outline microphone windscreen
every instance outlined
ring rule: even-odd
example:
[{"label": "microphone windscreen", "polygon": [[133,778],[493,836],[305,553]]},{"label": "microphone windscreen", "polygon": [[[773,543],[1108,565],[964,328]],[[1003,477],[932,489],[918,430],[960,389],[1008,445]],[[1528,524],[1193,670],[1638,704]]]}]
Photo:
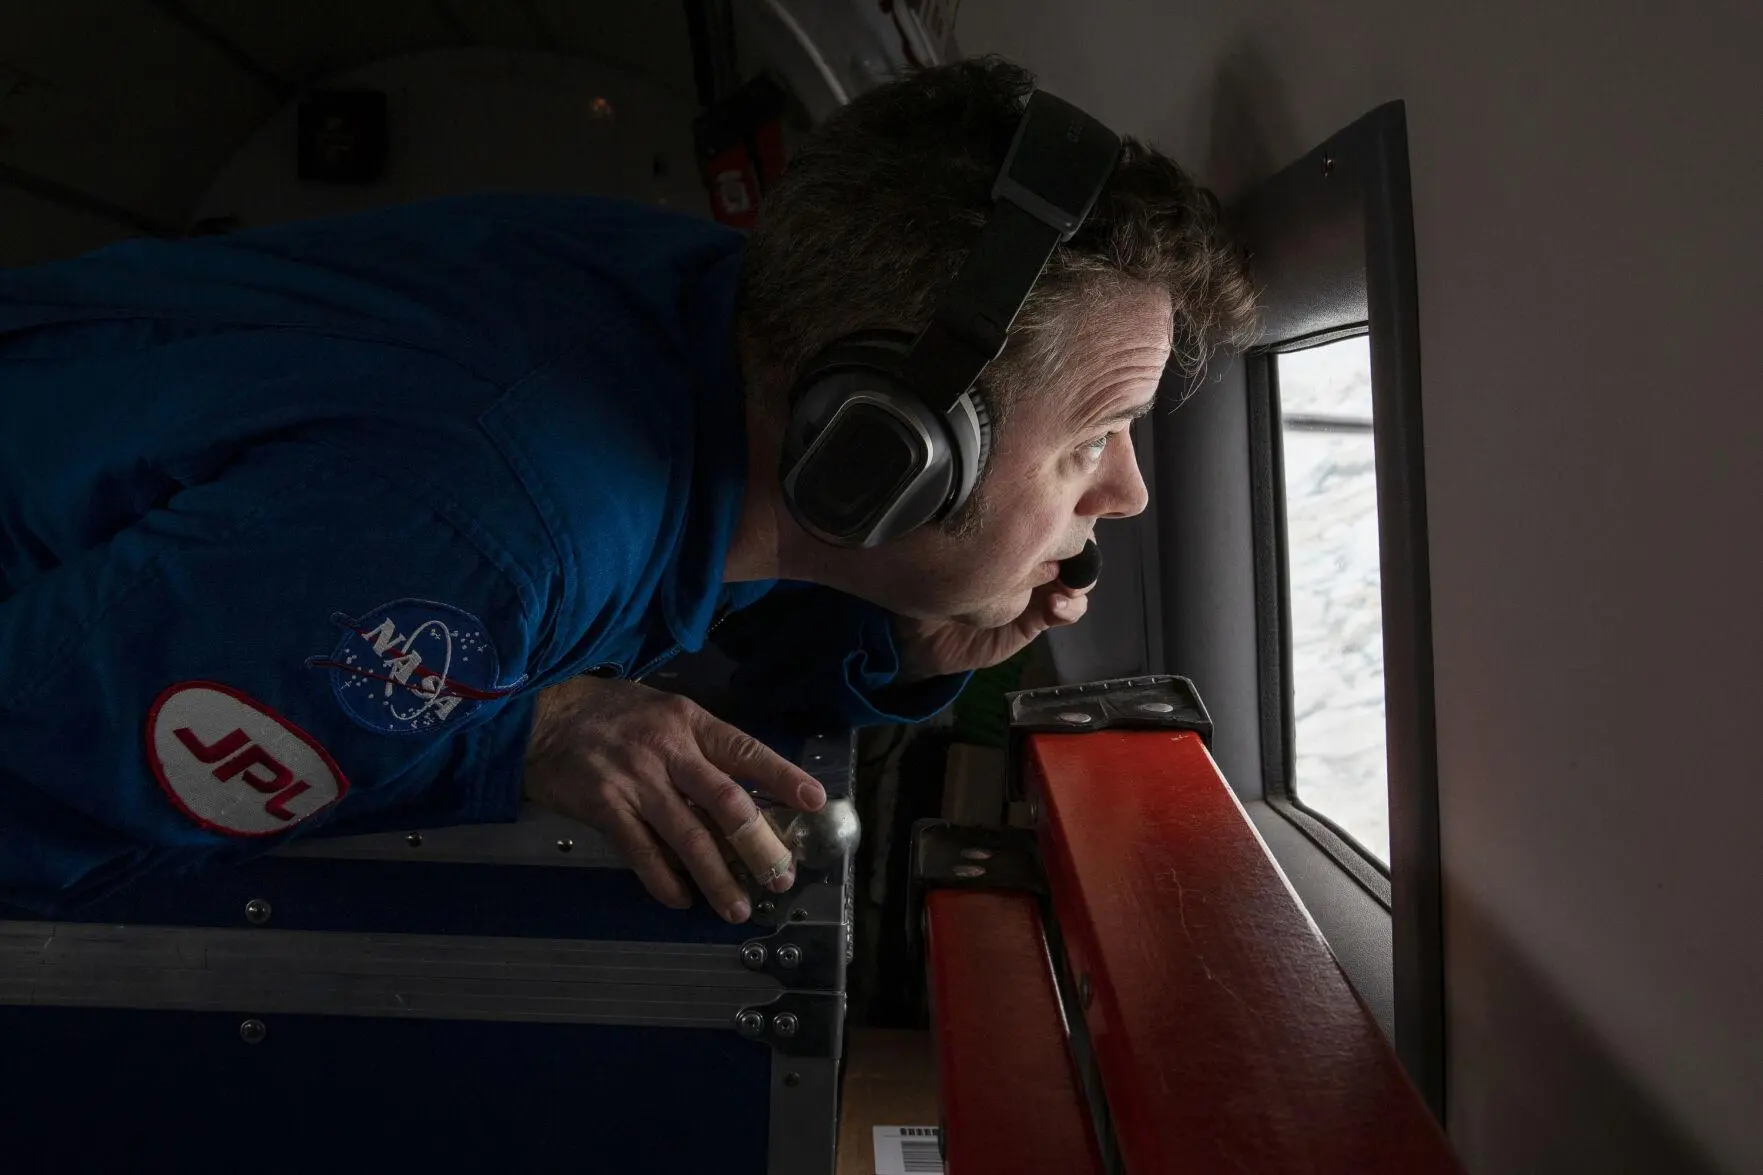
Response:
[{"label": "microphone windscreen", "polygon": [[1060,562],[1059,581],[1065,586],[1076,589],[1087,588],[1098,580],[1101,564],[1101,557],[1097,543],[1093,539],[1086,542],[1084,549],[1078,554]]}]

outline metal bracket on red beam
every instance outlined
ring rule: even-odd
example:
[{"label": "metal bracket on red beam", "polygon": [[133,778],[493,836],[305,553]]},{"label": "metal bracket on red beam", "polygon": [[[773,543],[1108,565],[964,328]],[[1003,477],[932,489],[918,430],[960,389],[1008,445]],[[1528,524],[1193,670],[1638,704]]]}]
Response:
[{"label": "metal bracket on red beam", "polygon": [[1144,730],[1197,733],[1209,750],[1212,742],[1212,721],[1191,679],[1173,675],[1149,675],[1007,693],[1010,730],[1006,768],[1006,786],[1013,799],[1028,799],[1031,815],[1038,815],[1037,801],[1025,793],[1022,768],[1024,743],[1029,734],[1081,734],[1112,730]]},{"label": "metal bracket on red beam", "polygon": [[1038,843],[1032,829],[958,824],[940,820],[920,820],[912,828],[907,898],[908,921],[907,926],[908,948],[916,958],[922,950],[925,894],[934,889],[980,889],[1025,892],[1043,900],[1048,891]]},{"label": "metal bracket on red beam", "polygon": [[979,888],[1021,890],[1045,895],[1046,882],[1034,833],[1027,829],[959,824],[940,820],[925,820],[914,823],[911,853],[911,877],[920,888]]},{"label": "metal bracket on red beam", "polygon": [[1210,748],[1213,723],[1191,680],[1173,675],[1151,675],[1014,692],[1007,696],[1011,729],[1017,734],[1042,733],[1084,733],[1112,729],[1143,729],[1197,732]]}]

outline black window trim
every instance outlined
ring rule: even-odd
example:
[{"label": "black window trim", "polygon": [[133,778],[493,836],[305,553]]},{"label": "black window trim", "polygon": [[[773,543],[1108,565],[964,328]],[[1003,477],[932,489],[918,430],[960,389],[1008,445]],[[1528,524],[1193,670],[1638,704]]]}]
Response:
[{"label": "black window trim", "polygon": [[1328,820],[1290,801],[1290,715],[1284,700],[1289,674],[1289,645],[1267,621],[1269,604],[1285,599],[1280,560],[1266,560],[1270,516],[1284,487],[1269,480],[1279,466],[1250,453],[1264,799],[1375,896],[1381,883],[1392,920],[1395,1045],[1408,1073],[1441,1121],[1444,1114],[1444,974],[1431,612],[1419,372],[1419,325],[1405,109],[1400,101],[1379,106],[1252,191],[1232,212],[1264,296],[1265,346],[1243,357],[1252,433],[1279,442],[1273,406],[1275,354],[1365,332],[1370,335],[1382,580],[1391,844],[1387,871]]}]

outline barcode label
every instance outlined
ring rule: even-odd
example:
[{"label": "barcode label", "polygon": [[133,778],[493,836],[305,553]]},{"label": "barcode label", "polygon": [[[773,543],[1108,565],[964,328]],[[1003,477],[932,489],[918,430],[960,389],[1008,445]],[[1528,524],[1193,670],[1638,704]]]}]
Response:
[{"label": "barcode label", "polygon": [[875,1175],[943,1175],[944,1167],[940,1151],[938,1127],[926,1126],[875,1126],[873,1130],[875,1162]]}]

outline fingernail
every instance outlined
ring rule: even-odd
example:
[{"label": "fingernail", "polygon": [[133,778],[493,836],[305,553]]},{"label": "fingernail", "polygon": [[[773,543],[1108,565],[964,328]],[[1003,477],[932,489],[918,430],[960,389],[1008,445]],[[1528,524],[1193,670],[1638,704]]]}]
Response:
[{"label": "fingernail", "polygon": [[825,791],[819,784],[802,784],[797,793],[798,806],[802,808],[817,809],[823,806],[826,800]]},{"label": "fingernail", "polygon": [[749,903],[744,900],[738,900],[729,906],[725,914],[726,919],[732,923],[743,923],[750,917],[751,909]]}]

